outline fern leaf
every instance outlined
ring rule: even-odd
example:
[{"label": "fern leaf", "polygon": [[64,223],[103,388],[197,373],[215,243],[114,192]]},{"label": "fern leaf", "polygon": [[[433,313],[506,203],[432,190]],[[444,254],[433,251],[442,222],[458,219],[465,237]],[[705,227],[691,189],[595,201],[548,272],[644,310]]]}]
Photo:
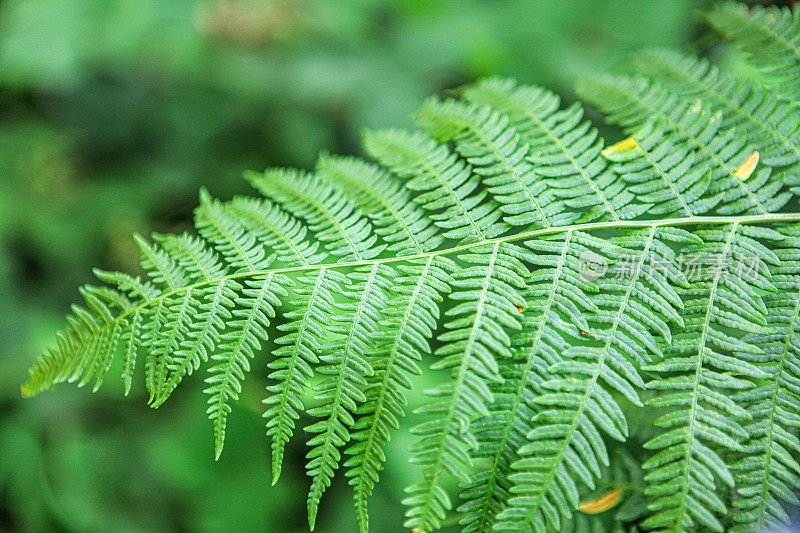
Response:
[{"label": "fern leaf", "polygon": [[[550,357],[548,372],[540,386],[543,392],[535,400],[540,406],[524,445],[518,451],[520,459],[511,465],[517,472],[509,476],[512,482],[510,508],[502,514],[497,529],[512,531],[528,528],[543,530],[548,524],[551,529],[559,529],[563,520],[569,520],[579,503],[580,483],[593,490],[604,465],[608,467],[608,454],[600,434],[622,441],[627,437],[628,426],[620,404],[611,394],[616,394],[635,405],[641,405],[637,390],[645,385],[635,368],[662,354],[651,331],[669,336],[668,323],[650,310],[657,309],[666,319],[681,324],[677,308],[681,302],[667,277],[679,275],[673,265],[667,274],[656,270],[645,272],[646,266],[656,262],[669,265],[672,258],[671,244],[690,239],[690,235],[677,230],[653,226],[646,231],[623,236],[617,241],[631,251],[619,271],[601,277],[596,281],[601,295],[592,306],[596,312],[586,317],[589,323],[582,325],[585,337],[596,341],[573,342],[561,359]],[[592,251],[586,244],[611,250],[601,242],[576,233],[572,238],[580,245],[575,253],[580,258],[591,257]],[[594,277],[589,270],[583,276]]]},{"label": "fern leaf", "polygon": [[355,158],[333,157],[320,157],[317,167],[317,174],[334,184],[353,199],[372,219],[376,227],[375,233],[382,236],[385,241],[389,243],[387,250],[396,251],[399,256],[425,253],[438,247],[444,240],[436,231],[422,209],[411,202],[409,193],[379,167]]},{"label": "fern leaf", "polygon": [[[568,254],[575,252],[570,249],[571,234],[569,234],[538,242],[528,242],[527,246],[533,253],[532,262],[538,267],[528,280],[526,292],[527,307],[522,317],[523,331],[512,337],[513,349],[512,358],[501,365],[503,382],[490,384],[496,401],[489,408],[490,414],[477,421],[475,432],[478,446],[473,455],[490,458],[490,469],[481,469],[462,485],[461,498],[466,502],[458,509],[466,515],[461,522],[467,531],[484,531],[492,529],[510,496],[512,464],[519,458],[518,450],[527,442],[526,437],[530,430],[530,423],[537,409],[533,398],[542,392],[541,384],[545,381],[548,366],[558,361],[558,354],[570,345],[563,339],[579,339],[579,326],[589,329],[581,313],[571,300],[570,295],[579,295],[581,301],[588,302],[581,287],[572,282],[581,280],[577,272],[570,271],[571,263],[567,261]],[[578,321],[578,327],[559,315],[560,309]]]},{"label": "fern leaf", "polygon": [[760,161],[774,167],[795,166],[800,160],[800,122],[797,118],[795,107],[788,101],[781,100],[752,82],[725,74],[707,61],[674,51],[654,49],[641,52],[633,56],[627,63],[628,69],[662,83],[688,97],[702,98],[712,111],[721,111],[724,126],[746,132],[748,142],[760,155]]},{"label": "fern leaf", "polygon": [[419,132],[412,133],[400,130],[386,130],[377,132],[366,132],[364,136],[364,147],[370,155],[400,177],[408,180],[405,185],[409,190],[423,192],[412,199],[426,210],[436,212],[429,215],[436,225],[444,230],[443,237],[457,240],[464,244],[484,241],[502,234],[508,227],[500,220],[502,213],[495,202],[486,198],[486,193],[479,190],[479,181],[470,168],[447,149]]},{"label": "fern leaf", "polygon": [[755,65],[761,69],[764,82],[784,97],[795,101],[800,98],[800,82],[796,73],[800,67],[800,14],[783,7],[767,7],[755,6],[750,8],[742,4],[731,2],[722,2],[706,14],[706,19],[716,30],[724,35],[740,48]]},{"label": "fern leaf", "polygon": [[235,303],[241,307],[232,311],[233,319],[227,324],[231,330],[220,335],[219,352],[211,356],[217,364],[208,369],[210,376],[204,381],[210,386],[203,391],[209,395],[207,413],[213,422],[215,442],[215,458],[219,458],[224,444],[227,416],[231,409],[229,402],[238,400],[244,375],[250,370],[249,360],[253,358],[255,351],[260,349],[261,343],[267,340],[267,333],[270,319],[275,316],[275,308],[281,304],[280,297],[288,295],[284,288],[292,282],[286,276],[269,274],[262,278],[246,280],[240,297],[236,298]]},{"label": "fern leaf", "polygon": [[449,370],[452,379],[426,392],[433,398],[432,403],[417,411],[433,418],[415,427],[413,433],[420,438],[412,448],[413,462],[422,466],[423,479],[406,489],[410,496],[403,501],[408,506],[406,527],[427,531],[437,529],[451,505],[450,499],[441,486],[441,475],[448,474],[462,481],[469,481],[464,470],[471,464],[470,451],[477,444],[470,425],[479,416],[488,414],[487,406],[493,401],[493,395],[488,384],[502,379],[499,373],[499,360],[511,357],[511,340],[506,330],[521,329],[518,307],[526,304],[520,295],[528,272],[519,258],[527,255],[524,250],[512,245],[496,243],[479,247],[471,253],[459,255],[459,259],[469,266],[455,272],[453,284],[456,290],[449,296],[457,304],[445,314],[455,317],[445,324],[446,332],[438,337],[445,345],[435,351],[439,360],[431,367],[435,370]]},{"label": "fern leaf", "polygon": [[689,143],[696,155],[695,165],[707,165],[711,173],[712,193],[723,192],[724,206],[716,208],[721,214],[764,213],[777,211],[792,197],[789,191],[779,192],[783,186],[783,177],[773,175],[768,167],[762,167],[754,176],[746,180],[735,171],[753,151],[753,146],[746,143],[746,137],[738,134],[734,129],[723,127],[719,116],[704,108],[700,100],[688,101],[677,96],[658,84],[650,84],[642,77],[607,76],[583,81],[577,87],[580,94],[608,114],[610,120],[623,126],[636,137],[638,130],[650,120],[660,121],[669,140]]},{"label": "fern leaf", "polygon": [[203,368],[216,457],[222,452],[228,416],[258,351],[271,339],[264,417],[271,443],[273,484],[279,479],[285,451],[302,416],[310,416],[307,457],[309,526],[314,528],[321,499],[343,462],[361,533],[369,529],[368,501],[384,469],[386,446],[405,417],[407,392],[424,379],[433,379],[410,452],[421,477],[406,490],[406,527],[429,533],[451,520],[453,480],[460,486],[459,519],[465,531],[719,531],[781,526],[800,504],[800,255],[798,91],[798,16],[775,8],[742,9],[726,2],[709,16],[761,69],[729,75],[704,60],[665,51],[640,52],[626,67],[629,74],[583,80],[579,90],[632,136],[606,148],[578,104],[563,108],[554,93],[502,79],[486,80],[454,92],[456,100],[429,99],[417,116],[421,131],[387,130],[364,134],[365,149],[378,163],[322,155],[313,174],[281,168],[246,176],[265,197],[218,201],[202,190],[194,221],[198,235],[156,236],[153,244],[138,237],[146,279],[96,270],[104,286],[86,285],[54,344],[37,359],[21,392],[28,397],[66,381],[100,388],[118,352],[125,393],[129,392],[140,353],[152,406],[161,405],[185,377]]},{"label": "fern leaf", "polygon": [[201,191],[201,204],[195,212],[196,224],[199,232],[204,238],[215,245],[216,247],[235,269],[253,272],[268,269],[272,262],[272,257],[267,255],[263,246],[258,243],[252,233],[248,232],[237,220],[216,201],[211,198],[205,191]]},{"label": "fern leaf", "polygon": [[[204,285],[193,291],[188,289],[184,298],[189,309],[194,317],[201,320],[190,321],[190,328],[179,331],[179,338],[173,338],[171,343],[165,343],[165,350],[172,354],[166,366],[169,373],[157,387],[152,406],[157,408],[166,400],[185,375],[190,374],[206,361],[218,342],[220,332],[225,329],[223,320],[231,318],[230,310],[234,305],[235,294],[242,286],[232,280],[224,279],[227,272],[218,259],[200,240],[184,234],[181,238],[167,237],[160,237],[168,253],[191,277],[194,282]],[[172,321],[176,326],[182,325],[183,320],[179,312]]]},{"label": "fern leaf", "polygon": [[[85,385],[96,372],[95,391],[99,386],[116,347],[120,339],[126,340],[123,331],[127,329],[127,322],[123,322],[114,316],[106,303],[102,302],[90,288],[86,287],[81,291],[88,307],[72,306],[72,315],[67,318],[67,327],[56,335],[56,344],[48,349],[41,355],[36,364],[29,372],[29,378],[21,388],[22,397],[28,397],[64,381],[73,382],[84,376],[78,384]],[[123,295],[115,295],[119,301],[125,301]]]},{"label": "fern leaf", "polygon": [[563,110],[559,109],[560,100],[555,94],[544,89],[528,86],[519,86],[511,79],[490,78],[467,87],[463,91],[464,99],[479,105],[490,106],[505,114],[524,142],[530,144],[528,159],[539,176],[554,178],[549,181],[549,186],[555,187],[554,195],[565,199],[565,204],[580,215],[576,222],[596,220],[615,220],[635,218],[647,209],[648,205],[633,202],[634,196],[619,184],[617,179],[606,171],[606,166],[600,155],[603,144],[589,122],[583,120],[583,111],[578,104]]},{"label": "fern leaf", "polygon": [[796,506],[800,504],[797,493],[800,488],[800,466],[797,459],[800,454],[800,441],[796,435],[800,425],[800,376],[800,264],[797,254],[800,237],[797,226],[781,229],[785,238],[779,240],[775,252],[782,262],[772,269],[772,281],[778,291],[764,297],[767,310],[767,323],[772,330],[768,333],[755,333],[744,337],[749,343],[764,347],[764,355],[743,353],[739,356],[757,365],[770,376],[754,388],[737,394],[734,398],[737,403],[746,406],[752,421],[745,426],[749,439],[745,446],[744,457],[731,466],[737,482],[739,495],[732,504],[739,510],[733,517],[738,526],[731,530],[742,532],[784,528],[789,521],[789,517],[781,505],[782,501]]},{"label": "fern leaf", "polygon": [[268,364],[271,371],[269,378],[277,383],[267,386],[269,394],[263,403],[269,406],[263,416],[267,419],[267,434],[272,440],[272,483],[276,483],[280,475],[285,445],[293,435],[294,423],[305,410],[301,398],[310,387],[310,379],[313,374],[312,366],[317,364],[322,342],[326,339],[325,329],[330,326],[330,316],[334,314],[334,295],[342,293],[342,286],[347,283],[347,278],[333,270],[322,268],[315,273],[298,277],[298,287],[293,290],[298,296],[289,302],[295,309],[283,314],[290,321],[277,327],[285,333],[275,341],[279,347],[273,354],[275,358]]},{"label": "fern leaf", "polygon": [[[86,285],[80,291],[92,311],[105,317],[110,323],[110,330],[107,335],[95,361],[91,373],[95,375],[95,384],[93,388],[93,392],[97,391],[101,386],[105,376],[110,368],[117,346],[121,340],[124,341],[128,323],[124,320],[115,320],[112,314],[112,309],[122,314],[128,314],[135,309],[134,303],[125,295],[116,290],[105,287],[98,287]],[[81,383],[86,383],[88,379],[87,375]],[[123,373],[127,370],[123,367]]]},{"label": "fern leaf", "polygon": [[150,278],[157,284],[164,285],[169,291],[163,298],[159,298],[155,307],[149,310],[152,318],[145,323],[142,337],[148,349],[145,365],[146,385],[152,403],[160,393],[160,387],[165,378],[166,369],[170,363],[173,346],[180,342],[183,332],[189,326],[185,321],[188,309],[194,303],[191,297],[191,290],[187,290],[181,295],[170,296],[180,289],[189,285],[189,277],[182,269],[165,251],[155,244],[150,244],[138,236],[136,238],[142,254],[142,265]]},{"label": "fern leaf", "polygon": [[129,320],[118,318],[122,325],[122,335],[121,339],[124,344],[123,360],[121,377],[125,395],[129,394],[132,384],[132,380],[137,354],[142,341],[142,325],[143,313],[139,306],[135,306],[135,302],[154,300],[160,295],[160,290],[148,282],[135,278],[123,273],[104,271],[96,268],[94,272],[98,279],[117,288],[121,292],[128,295],[131,301],[131,308],[125,312],[131,316]]},{"label": "fern leaf", "polygon": [[495,199],[499,202],[504,213],[504,221],[511,225],[528,227],[535,229],[568,224],[574,218],[564,207],[564,203],[554,195],[552,189],[534,173],[533,167],[526,159],[530,150],[528,145],[520,142],[519,134],[509,126],[507,118],[494,113],[489,107],[479,108],[451,100],[442,102],[435,99],[429,99],[418,113],[419,121],[423,129],[440,142],[455,141],[456,149],[472,166]]},{"label": "fern leaf", "polygon": [[711,212],[723,198],[723,192],[714,193],[711,189],[711,173],[699,159],[688,143],[668,138],[664,124],[650,120],[636,134],[605,151],[605,157],[614,163],[612,170],[623,178],[629,191],[643,201],[650,202],[649,213],[653,215],[679,217],[691,217]]},{"label": "fern leaf", "polygon": [[308,242],[306,227],[282,210],[276,205],[266,200],[242,197],[238,197],[223,206],[231,217],[237,221],[246,232],[251,232],[258,241],[269,250],[274,252],[278,261],[288,266],[297,266],[317,264],[323,261],[328,256],[326,252],[318,250],[319,242]]},{"label": "fern leaf", "polygon": [[281,207],[299,218],[305,219],[311,229],[331,254],[339,257],[339,261],[370,259],[378,255],[385,246],[376,246],[377,237],[373,232],[370,223],[348,199],[334,193],[332,187],[315,176],[288,169],[270,169],[263,174],[247,173],[245,176],[261,193],[279,203]]},{"label": "fern leaf", "polygon": [[654,423],[663,431],[644,446],[658,452],[643,465],[649,472],[645,477],[652,515],[644,522],[644,526],[661,530],[705,528],[715,531],[724,531],[718,516],[726,514],[726,507],[717,490],[717,480],[731,487],[735,481],[722,455],[728,451],[742,451],[747,434],[741,425],[750,415],[728,395],[732,391],[750,390],[754,380],[768,377],[767,373],[742,359],[725,355],[728,350],[760,356],[764,349],[743,340],[737,330],[767,333],[764,305],[758,291],[774,289],[765,276],[769,274],[765,268],[756,269],[751,279],[729,274],[726,262],[732,257],[764,250],[753,237],[759,237],[759,228],[734,224],[725,227],[701,229],[694,233],[705,242],[691,250],[703,270],[689,275],[691,286],[686,291],[684,318],[686,335],[672,342],[662,362],[645,368],[656,375],[647,387],[661,393],[649,401],[650,406],[670,409]]},{"label": "fern leaf", "polygon": [[353,427],[356,431],[352,437],[354,444],[345,451],[352,456],[345,464],[350,485],[354,487],[354,500],[359,526],[362,532],[368,531],[367,500],[377,482],[385,457],[382,449],[390,437],[390,431],[398,429],[407,402],[402,389],[411,389],[413,377],[421,373],[417,364],[430,349],[427,339],[431,338],[437,326],[438,306],[442,294],[448,292],[453,282],[450,273],[456,269],[455,264],[445,259],[430,256],[423,261],[419,260],[411,264],[398,266],[401,276],[395,279],[396,285],[392,287],[393,299],[389,301],[381,324],[385,330],[374,333],[375,347],[370,355],[374,372],[367,380],[366,399],[357,410],[362,416]]},{"label": "fern leaf", "polygon": [[[82,387],[89,383],[94,376],[95,380],[94,390],[98,389],[111,362],[121,332],[119,324],[114,323],[112,311],[106,301],[95,291],[90,287],[85,287],[80,291],[86,304],[86,308],[75,307],[74,311],[82,324],[88,328],[93,339],[92,343],[87,345],[81,359],[70,377],[68,381],[78,381],[78,386]],[[114,295],[114,299],[118,301],[118,296]]]},{"label": "fern leaf", "polygon": [[323,419],[306,427],[306,431],[313,434],[309,441],[307,472],[312,479],[307,502],[310,528],[314,529],[318,507],[322,494],[330,484],[334,471],[338,468],[341,455],[339,451],[351,438],[350,429],[355,424],[354,415],[367,399],[362,391],[367,384],[366,379],[374,373],[366,357],[374,345],[370,332],[378,330],[378,322],[386,301],[386,293],[394,276],[391,268],[377,263],[348,275],[351,281],[344,292],[349,301],[335,304],[342,313],[333,317],[334,324],[328,330],[337,336],[324,343],[319,359],[323,364],[316,370],[321,374],[328,377],[315,387],[318,394],[314,397],[322,405],[308,410],[309,415]]}]

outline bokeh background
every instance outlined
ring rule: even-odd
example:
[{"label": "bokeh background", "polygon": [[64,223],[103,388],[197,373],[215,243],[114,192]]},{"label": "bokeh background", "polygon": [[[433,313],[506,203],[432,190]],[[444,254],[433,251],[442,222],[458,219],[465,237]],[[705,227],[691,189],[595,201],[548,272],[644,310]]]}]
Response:
[{"label": "bokeh background", "polygon": [[[130,234],[188,230],[201,185],[220,198],[248,192],[241,171],[276,166],[312,167],[319,151],[357,155],[360,128],[411,125],[410,115],[425,97],[494,73],[555,89],[570,103],[575,74],[604,69],[642,46],[703,47],[705,31],[697,13],[707,2],[684,0],[531,0],[0,0],[0,531],[306,531],[303,433],[291,448],[280,484],[269,487],[268,442],[264,435],[260,401],[266,374],[258,362],[230,419],[225,453],[216,464],[200,374],[190,379],[156,412],[147,407],[141,380],[128,398],[122,398],[120,381],[111,377],[97,394],[67,386],[29,401],[20,399],[19,388],[33,359],[52,339],[81,284],[92,281],[91,267],[138,272],[138,255]],[[370,507],[374,532],[399,532],[403,510],[398,499],[413,473],[407,466],[408,435],[400,435],[390,443],[388,465]],[[349,532],[355,529],[349,488],[339,479],[326,495],[318,521],[318,532]]]}]

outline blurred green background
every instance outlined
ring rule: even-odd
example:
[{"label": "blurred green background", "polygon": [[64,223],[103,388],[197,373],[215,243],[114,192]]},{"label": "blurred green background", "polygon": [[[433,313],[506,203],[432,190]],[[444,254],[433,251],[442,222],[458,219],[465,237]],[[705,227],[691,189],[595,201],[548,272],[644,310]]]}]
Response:
[{"label": "blurred green background", "polygon": [[[410,125],[409,116],[426,96],[490,74],[512,75],[525,82],[545,85],[572,101],[571,85],[575,74],[604,69],[638,47],[654,45],[686,48],[704,34],[697,12],[706,2],[683,0],[622,1],[378,0],[0,0],[0,531],[306,531],[302,431],[290,451],[281,483],[269,487],[268,446],[260,416],[265,364],[257,360],[242,401],[231,416],[226,451],[215,464],[210,424],[205,417],[201,374],[193,376],[158,412],[148,409],[141,383],[124,399],[119,380],[110,378],[97,394],[67,386],[25,402],[18,389],[32,360],[52,339],[81,284],[91,281],[92,266],[138,272],[138,256],[130,234],[188,229],[201,185],[222,199],[248,191],[240,172],[270,166],[312,166],[319,150],[357,155],[360,128]],[[408,435],[400,435],[390,444],[388,465],[370,508],[375,532],[401,531],[401,492],[414,472],[407,468]],[[317,524],[322,533],[355,530],[349,488],[339,479],[326,495]]]}]

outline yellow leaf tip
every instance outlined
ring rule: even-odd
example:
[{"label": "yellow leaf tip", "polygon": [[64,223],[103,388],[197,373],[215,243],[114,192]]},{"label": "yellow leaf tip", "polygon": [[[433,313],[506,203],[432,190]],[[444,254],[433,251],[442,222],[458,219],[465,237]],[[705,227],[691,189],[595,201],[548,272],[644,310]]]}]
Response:
[{"label": "yellow leaf tip", "polygon": [[588,514],[599,514],[612,508],[620,502],[622,491],[623,489],[619,488],[611,491],[593,500],[587,500],[580,503],[579,510]]},{"label": "yellow leaf tip", "polygon": [[637,141],[635,140],[633,136],[629,136],[629,137],[605,148],[601,152],[601,156],[607,157],[627,151],[636,148],[638,145]]},{"label": "yellow leaf tip", "polygon": [[751,175],[755,169],[759,161],[759,151],[753,151],[744,162],[736,169],[735,174],[743,181],[748,179]]}]

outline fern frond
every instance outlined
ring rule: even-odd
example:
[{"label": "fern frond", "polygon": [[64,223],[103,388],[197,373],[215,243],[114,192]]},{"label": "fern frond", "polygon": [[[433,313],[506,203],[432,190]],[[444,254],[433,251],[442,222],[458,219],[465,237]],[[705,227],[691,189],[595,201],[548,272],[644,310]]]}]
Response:
[{"label": "fern frond", "polygon": [[334,324],[328,328],[330,335],[321,349],[320,360],[324,364],[317,367],[317,372],[327,377],[314,388],[318,394],[314,397],[322,405],[308,410],[309,415],[323,419],[306,427],[306,431],[314,435],[308,441],[309,446],[307,472],[312,479],[307,505],[309,516],[309,525],[313,531],[320,498],[331,482],[334,471],[338,468],[341,455],[339,451],[351,438],[350,430],[355,424],[354,415],[358,412],[359,406],[367,400],[363,390],[367,383],[366,379],[374,373],[367,356],[375,345],[370,333],[378,330],[381,313],[386,305],[386,293],[395,274],[390,267],[376,263],[369,267],[362,268],[349,275],[350,281],[343,293],[348,301],[334,304],[341,313],[332,317]]},{"label": "fern frond", "polygon": [[187,331],[179,348],[175,350],[172,358],[167,367],[169,371],[166,381],[154,399],[152,406],[157,407],[163,404],[185,375],[190,375],[199,368],[201,364],[207,362],[215,347],[219,342],[220,334],[225,328],[225,322],[231,318],[231,309],[235,306],[234,301],[237,293],[242,287],[234,281],[224,280],[215,285],[199,290],[199,302],[194,302],[195,316],[191,329]]},{"label": "fern frond", "polygon": [[748,179],[740,175],[737,170],[755,149],[746,142],[747,138],[731,128],[724,127],[719,116],[704,107],[701,100],[692,101],[680,98],[660,85],[639,77],[617,76],[605,76],[583,81],[578,86],[578,93],[608,114],[611,121],[623,126],[636,138],[639,129],[652,120],[664,126],[665,141],[676,143],[687,142],[695,153],[695,165],[707,165],[711,173],[711,193],[723,193],[723,202],[716,210],[722,214],[761,213],[775,212],[785,205],[791,197],[790,191],[781,191],[784,182],[781,176],[771,173],[769,167],[762,167]]},{"label": "fern frond", "polygon": [[[598,280],[599,295],[591,299],[584,297],[596,311],[587,317],[589,323],[580,326],[586,340],[581,342],[572,341],[561,357],[545,359],[547,371],[536,403],[540,405],[539,412],[533,419],[526,443],[519,450],[520,459],[513,464],[510,508],[501,515],[498,530],[515,531],[530,528],[534,530],[560,529],[562,521],[569,520],[579,503],[580,483],[593,490],[604,466],[608,466],[608,454],[601,434],[622,441],[627,437],[628,427],[621,407],[612,394],[618,395],[634,405],[641,405],[637,392],[644,384],[636,369],[662,353],[653,335],[660,333],[669,338],[668,321],[681,324],[677,308],[682,304],[669,279],[680,275],[674,266],[671,245],[692,240],[690,235],[675,228],[653,228],[621,237],[619,241],[629,253],[619,270]],[[596,254],[587,245],[609,249],[603,242],[575,234],[577,249],[570,262]],[[666,272],[646,268],[654,263],[665,264]],[[652,314],[651,309],[658,309],[659,315]]]},{"label": "fern frond", "polygon": [[564,203],[553,194],[553,190],[533,172],[533,167],[526,159],[531,148],[520,140],[519,134],[508,125],[508,119],[493,112],[489,107],[479,108],[460,102],[449,100],[443,102],[435,99],[429,99],[418,112],[418,119],[423,129],[439,142],[454,141],[457,150],[471,165],[475,173],[481,176],[481,181],[501,206],[504,221],[510,225],[536,229],[568,224],[577,217],[564,209]]},{"label": "fern frond", "polygon": [[[163,362],[162,378],[157,382],[153,400],[153,407],[157,407],[164,402],[185,375],[190,374],[208,359],[208,351],[212,350],[224,325],[222,319],[231,317],[228,308],[233,307],[234,290],[240,287],[233,282],[229,282],[230,287],[223,281],[216,285],[193,291],[187,290],[180,305],[175,305],[168,319],[173,325],[169,338],[160,337],[156,358]],[[177,238],[170,236],[157,236],[167,253],[194,282],[207,283],[225,276],[227,271],[211,251],[197,238],[185,234]],[[187,314],[203,317],[202,322],[193,322]]]},{"label": "fern frond", "polygon": [[255,272],[269,268],[273,260],[273,256],[268,256],[264,247],[255,238],[252,233],[247,231],[237,218],[225,210],[220,203],[210,197],[206,191],[201,190],[201,205],[195,210],[195,217],[196,225],[201,236],[214,245],[235,269],[250,272]]},{"label": "fern frond", "polygon": [[770,229],[734,224],[721,228],[698,229],[695,234],[705,242],[693,248],[693,258],[702,269],[685,290],[684,330],[665,351],[665,360],[645,368],[656,376],[647,387],[660,392],[648,404],[669,411],[654,422],[663,431],[644,446],[657,452],[643,465],[649,472],[645,477],[652,515],[644,522],[644,526],[661,530],[707,528],[714,531],[724,531],[718,516],[726,514],[726,506],[717,488],[719,481],[732,488],[734,479],[723,457],[731,451],[741,451],[748,436],[741,424],[751,417],[747,411],[730,397],[730,391],[750,390],[754,380],[769,377],[766,372],[742,359],[727,354],[732,351],[759,357],[764,349],[743,339],[743,331],[767,333],[764,304],[759,292],[775,289],[768,280],[769,272],[763,262],[748,276],[738,276],[728,270],[731,258],[763,253],[762,259],[775,263],[778,259],[756,240],[770,235]]},{"label": "fern frond", "polygon": [[743,4],[728,1],[717,4],[714,9],[706,13],[706,18],[711,25],[743,51],[746,55],[763,73],[763,81],[782,96],[795,101],[800,98],[800,81],[796,73],[800,67],[800,16],[798,11],[793,12],[787,7],[772,6],[768,7],[756,6],[748,7]]},{"label": "fern frond", "polygon": [[[85,287],[80,291],[87,307],[73,306],[74,316],[68,319],[69,328],[59,340],[59,347],[49,353],[55,358],[51,363],[56,363],[64,356],[59,354],[73,346],[79,350],[77,360],[64,370],[60,378],[71,382],[79,380],[77,386],[85,386],[95,377],[94,391],[99,387],[107,370],[121,333],[121,325],[114,323],[113,314],[107,301],[89,287]],[[112,295],[116,300],[120,295]]]},{"label": "fern frond", "polygon": [[755,388],[737,394],[734,399],[738,403],[745,405],[752,420],[745,427],[749,437],[742,459],[731,465],[738,487],[738,496],[732,504],[737,510],[732,519],[739,525],[731,530],[742,532],[784,528],[790,519],[780,502],[800,505],[797,492],[800,487],[800,440],[797,435],[800,424],[800,309],[800,228],[794,226],[780,229],[785,238],[779,241],[775,252],[781,263],[772,268],[772,282],[778,291],[764,297],[767,310],[767,324],[772,330],[768,333],[754,333],[744,337],[749,343],[764,347],[764,354],[741,353],[740,357],[758,365],[760,369],[768,374],[768,378],[760,381]]},{"label": "fern frond", "polygon": [[627,183],[626,189],[643,201],[650,202],[648,214],[662,216],[689,217],[701,215],[712,211],[723,198],[723,193],[710,190],[711,176],[707,167],[698,161],[698,157],[689,144],[671,139],[666,135],[665,126],[655,121],[649,121],[634,135],[605,151],[605,157],[614,164],[611,169]]},{"label": "fern frond", "polygon": [[761,162],[777,168],[788,166],[794,169],[800,160],[800,121],[796,113],[796,106],[790,102],[778,98],[751,81],[727,75],[706,60],[670,50],[653,49],[637,53],[626,63],[627,69],[646,76],[688,97],[701,98],[711,111],[721,111],[724,127],[735,128],[746,134],[748,143],[759,152]]},{"label": "fern frond", "polygon": [[[341,465],[351,487],[359,531],[369,529],[368,501],[385,466],[385,447],[405,417],[407,392],[424,379],[437,380],[422,408],[411,453],[421,477],[406,490],[406,527],[429,533],[451,519],[453,481],[460,483],[459,519],[465,531],[635,531],[749,530],[780,525],[800,506],[800,252],[800,138],[796,97],[782,98],[774,83],[794,92],[799,68],[791,50],[797,42],[797,17],[775,9],[742,10],[723,3],[712,16],[765,72],[763,80],[725,74],[706,61],[666,51],[642,52],[626,65],[631,75],[584,80],[579,90],[632,136],[606,147],[578,104],[561,109],[558,97],[546,90],[493,78],[454,92],[459,99],[428,101],[416,117],[425,131],[386,130],[364,134],[365,148],[378,164],[347,157],[321,156],[314,174],[281,168],[246,176],[265,197],[218,201],[202,190],[194,221],[198,235],[156,236],[152,243],[138,237],[146,279],[96,270],[104,286],[86,285],[54,344],[37,359],[21,392],[29,397],[65,381],[100,387],[119,352],[124,393],[129,391],[140,354],[151,406],[160,406],[187,375],[204,370],[216,457],[223,448],[228,416],[251,367],[267,375],[264,418],[272,454],[272,481],[277,481],[298,420],[307,415],[308,524],[314,529],[321,498]],[[773,71],[766,68],[765,53],[779,54]]]},{"label": "fern frond", "polygon": [[507,231],[508,226],[500,220],[502,213],[498,204],[493,200],[486,198],[486,193],[479,190],[479,180],[472,172],[471,167],[460,160],[445,147],[420,133],[397,130],[386,130],[375,132],[367,131],[364,135],[364,147],[370,155],[397,175],[407,180],[405,185],[409,190],[423,192],[412,199],[425,209],[436,213],[429,215],[436,225],[444,230],[443,237],[457,240],[465,244],[479,242],[495,237]]},{"label": "fern frond", "polygon": [[182,334],[189,325],[183,320],[186,316],[186,307],[196,303],[191,298],[191,290],[185,290],[183,295],[172,297],[171,294],[189,284],[189,277],[164,250],[154,244],[150,244],[137,235],[136,239],[142,254],[142,266],[154,283],[165,286],[169,291],[169,296],[159,299],[156,307],[150,310],[152,318],[146,322],[142,338],[148,349],[145,365],[146,385],[152,403],[160,393],[160,388],[165,378],[166,371],[172,356],[173,343],[179,344]]},{"label": "fern frond", "polygon": [[298,266],[318,264],[326,259],[327,252],[318,250],[320,242],[308,242],[306,227],[297,220],[267,200],[242,197],[236,197],[230,202],[223,205],[223,209],[247,232],[252,233],[257,241],[268,250],[275,254],[275,259],[288,266]]},{"label": "fern frond", "polygon": [[[160,297],[161,291],[148,282],[119,272],[111,272],[95,269],[94,272],[97,278],[109,285],[115,286],[125,300],[127,305],[120,316],[116,320],[120,322],[120,326],[123,332],[120,339],[123,344],[123,357],[121,377],[125,395],[129,394],[132,384],[133,375],[138,351],[142,341],[142,327],[143,311],[134,303],[141,300],[149,301]],[[55,383],[50,383],[46,388],[51,386]]]},{"label": "fern frond", "polygon": [[403,503],[408,506],[406,527],[427,531],[436,530],[453,504],[441,485],[441,476],[448,474],[462,481],[469,481],[464,469],[471,464],[470,451],[477,443],[470,426],[477,417],[489,414],[487,407],[494,399],[488,383],[502,381],[499,371],[500,360],[511,357],[511,339],[507,331],[521,328],[518,308],[526,306],[521,294],[528,272],[520,259],[531,255],[521,248],[507,244],[496,243],[479,247],[468,254],[461,254],[458,259],[468,265],[453,274],[454,292],[449,296],[457,304],[446,312],[452,319],[444,325],[447,330],[438,337],[445,344],[434,352],[439,359],[431,367],[435,370],[449,370],[452,379],[426,392],[432,399],[432,403],[416,411],[433,418],[415,427],[412,432],[420,438],[412,447],[412,462],[421,465],[423,479],[407,488],[409,495]]}]

